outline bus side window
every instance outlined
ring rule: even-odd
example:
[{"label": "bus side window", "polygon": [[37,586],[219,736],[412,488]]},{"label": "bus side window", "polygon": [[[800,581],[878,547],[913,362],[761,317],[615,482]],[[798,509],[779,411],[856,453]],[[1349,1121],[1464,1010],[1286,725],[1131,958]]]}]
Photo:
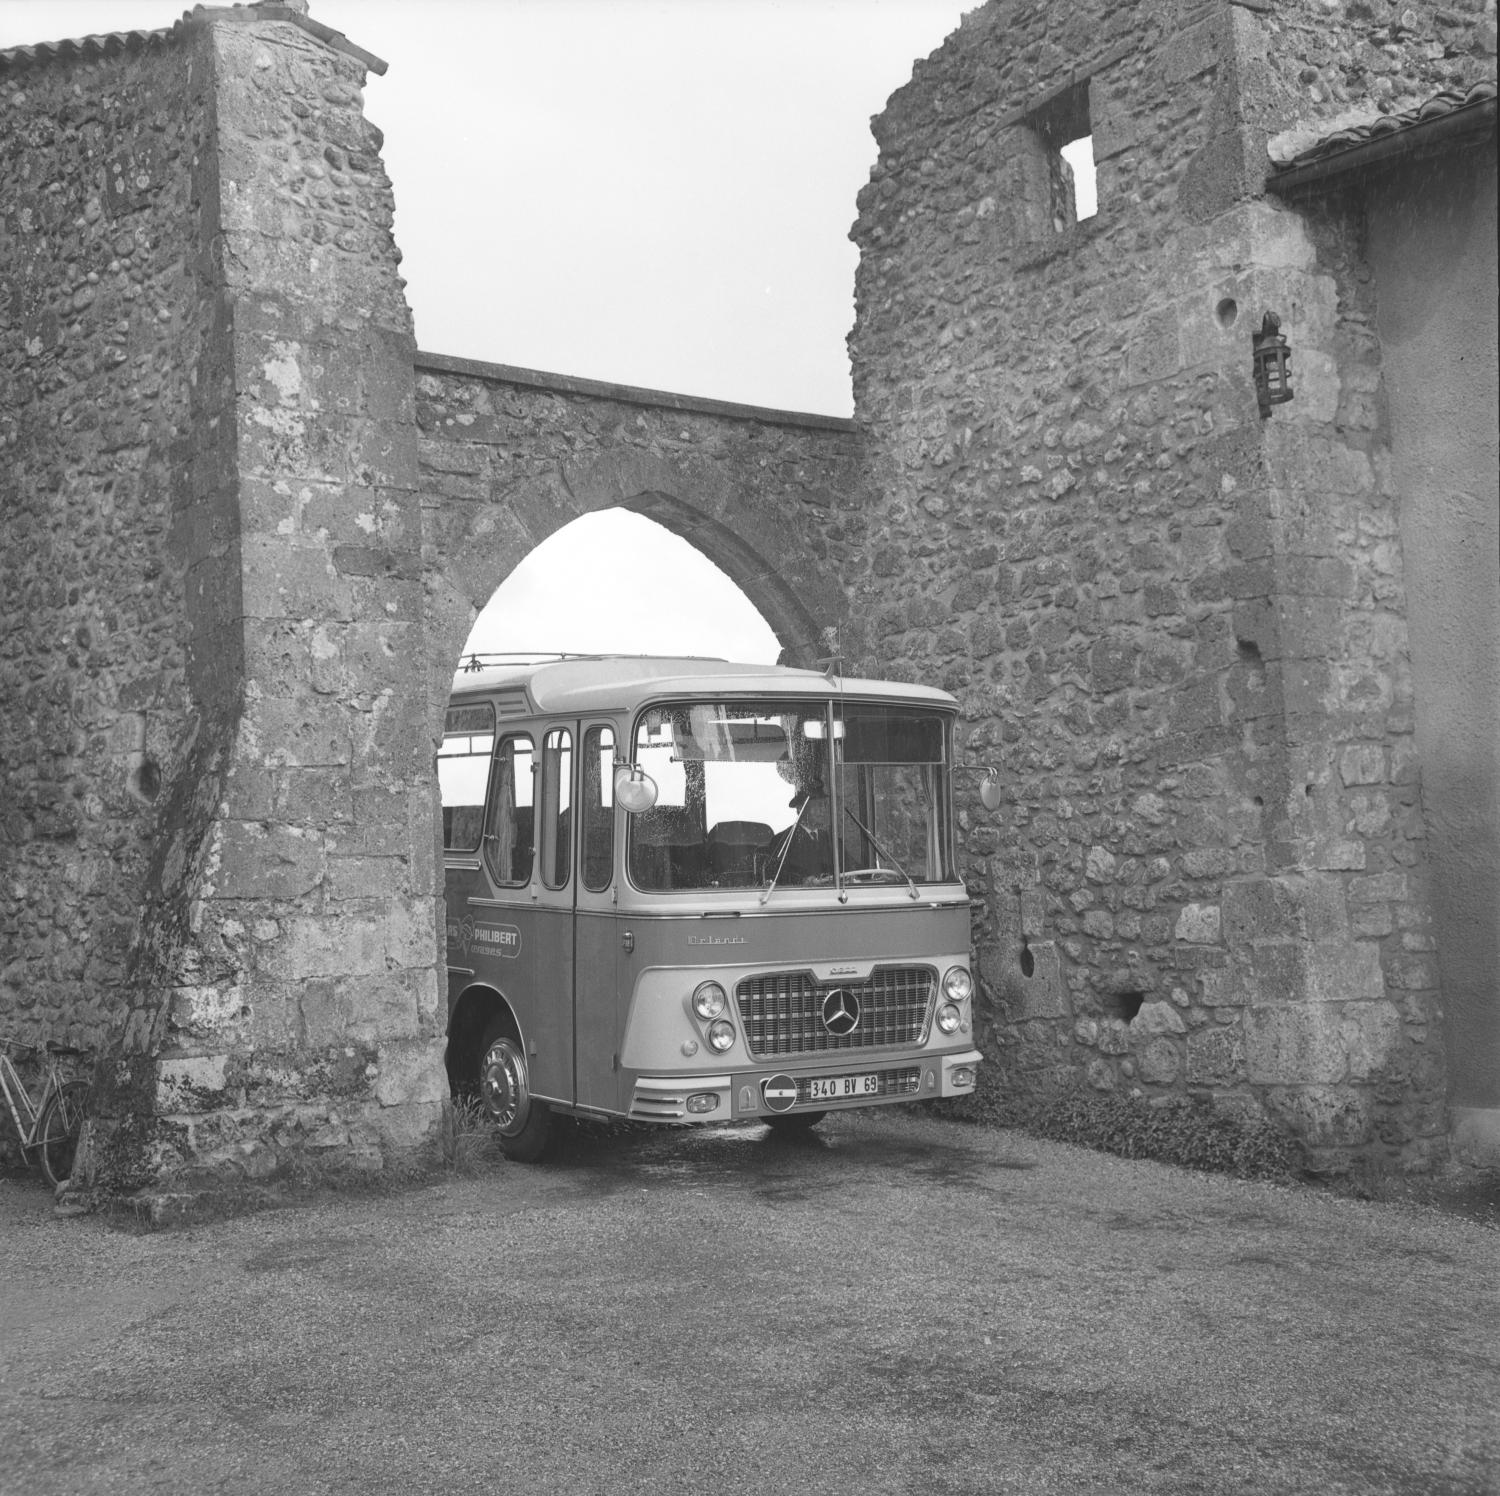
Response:
[{"label": "bus side window", "polygon": [[598,893],[609,887],[613,874],[613,849],[614,817],[612,789],[615,752],[615,734],[611,726],[597,726],[589,729],[585,737],[583,767],[583,843],[582,856],[585,888]]},{"label": "bus side window", "polygon": [[571,870],[572,815],[571,810],[571,734],[565,729],[551,729],[544,738],[542,758],[541,833],[541,861],[543,881],[548,888],[562,888],[568,883]]},{"label": "bus side window", "polygon": [[438,752],[437,767],[443,818],[443,844],[446,852],[473,853],[480,845],[487,782],[494,739],[493,713],[488,704],[450,708],[447,714],[443,741]]},{"label": "bus side window", "polygon": [[490,791],[484,850],[491,873],[497,884],[517,886],[530,882],[533,850],[533,746],[529,735],[517,734],[503,739],[496,753]]}]

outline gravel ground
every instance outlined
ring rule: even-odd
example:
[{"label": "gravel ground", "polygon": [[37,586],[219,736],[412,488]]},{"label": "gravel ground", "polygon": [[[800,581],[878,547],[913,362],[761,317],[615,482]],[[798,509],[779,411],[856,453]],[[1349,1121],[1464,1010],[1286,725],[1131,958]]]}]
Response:
[{"label": "gravel ground", "polygon": [[0,1181],[0,1493],[613,1493],[1190,1493],[1331,1496],[1495,1496],[1500,1475],[1500,1232],[1435,1212],[1204,1176],[919,1116],[866,1113],[833,1118],[808,1142],[781,1143],[757,1127],[571,1138],[550,1166],[491,1165],[465,1176],[148,1235],[98,1217],[56,1218],[40,1184]]}]

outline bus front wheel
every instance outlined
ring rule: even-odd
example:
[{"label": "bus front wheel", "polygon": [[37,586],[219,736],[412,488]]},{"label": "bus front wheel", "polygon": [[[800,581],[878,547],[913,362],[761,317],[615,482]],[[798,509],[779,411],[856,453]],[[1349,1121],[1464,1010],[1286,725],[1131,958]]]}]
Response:
[{"label": "bus front wheel", "polygon": [[510,1160],[531,1163],[541,1156],[550,1138],[552,1115],[545,1103],[532,1099],[529,1088],[528,1069],[521,1043],[503,1026],[496,1024],[487,1031],[483,1044],[479,1069],[479,1092],[486,1112],[496,1127],[501,1151]]}]

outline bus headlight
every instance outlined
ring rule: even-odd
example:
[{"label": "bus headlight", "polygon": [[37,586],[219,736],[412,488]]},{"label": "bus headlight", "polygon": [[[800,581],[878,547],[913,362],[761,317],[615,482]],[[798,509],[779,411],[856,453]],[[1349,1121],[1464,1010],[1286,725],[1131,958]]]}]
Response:
[{"label": "bus headlight", "polygon": [[724,1052],[734,1044],[736,1035],[734,1026],[729,1020],[719,1019],[710,1024],[707,1034],[709,1044],[717,1052]]},{"label": "bus headlight", "polygon": [[950,1003],[961,1003],[970,999],[973,992],[973,980],[968,970],[962,967],[952,967],[945,973],[942,984],[943,994]]},{"label": "bus headlight", "polygon": [[727,1006],[727,997],[721,985],[713,981],[707,981],[700,984],[694,991],[692,998],[692,1007],[697,1016],[704,1021],[710,1021],[718,1018],[724,1013]]},{"label": "bus headlight", "polygon": [[938,1028],[945,1034],[950,1034],[956,1031],[960,1024],[961,1018],[960,1010],[956,1005],[949,1003],[941,1006],[938,1011],[936,1020]]}]

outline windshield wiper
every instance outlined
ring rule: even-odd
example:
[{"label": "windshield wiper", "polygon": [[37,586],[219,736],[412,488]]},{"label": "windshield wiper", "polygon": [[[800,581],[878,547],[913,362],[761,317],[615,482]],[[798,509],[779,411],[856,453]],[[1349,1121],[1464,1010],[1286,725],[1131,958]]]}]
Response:
[{"label": "windshield wiper", "polygon": [[[844,811],[864,835],[880,857],[884,858],[905,880],[913,900],[920,900],[920,894],[914,882],[900,861],[881,844],[870,829],[864,825],[846,804]],[[840,886],[842,889],[844,875],[841,869],[840,876]]]},{"label": "windshield wiper", "polygon": [[803,799],[793,823],[783,843],[777,863],[770,880],[759,901],[762,907],[766,904],[776,887],[793,841],[802,821],[803,816],[811,799],[811,795],[807,795]]}]

